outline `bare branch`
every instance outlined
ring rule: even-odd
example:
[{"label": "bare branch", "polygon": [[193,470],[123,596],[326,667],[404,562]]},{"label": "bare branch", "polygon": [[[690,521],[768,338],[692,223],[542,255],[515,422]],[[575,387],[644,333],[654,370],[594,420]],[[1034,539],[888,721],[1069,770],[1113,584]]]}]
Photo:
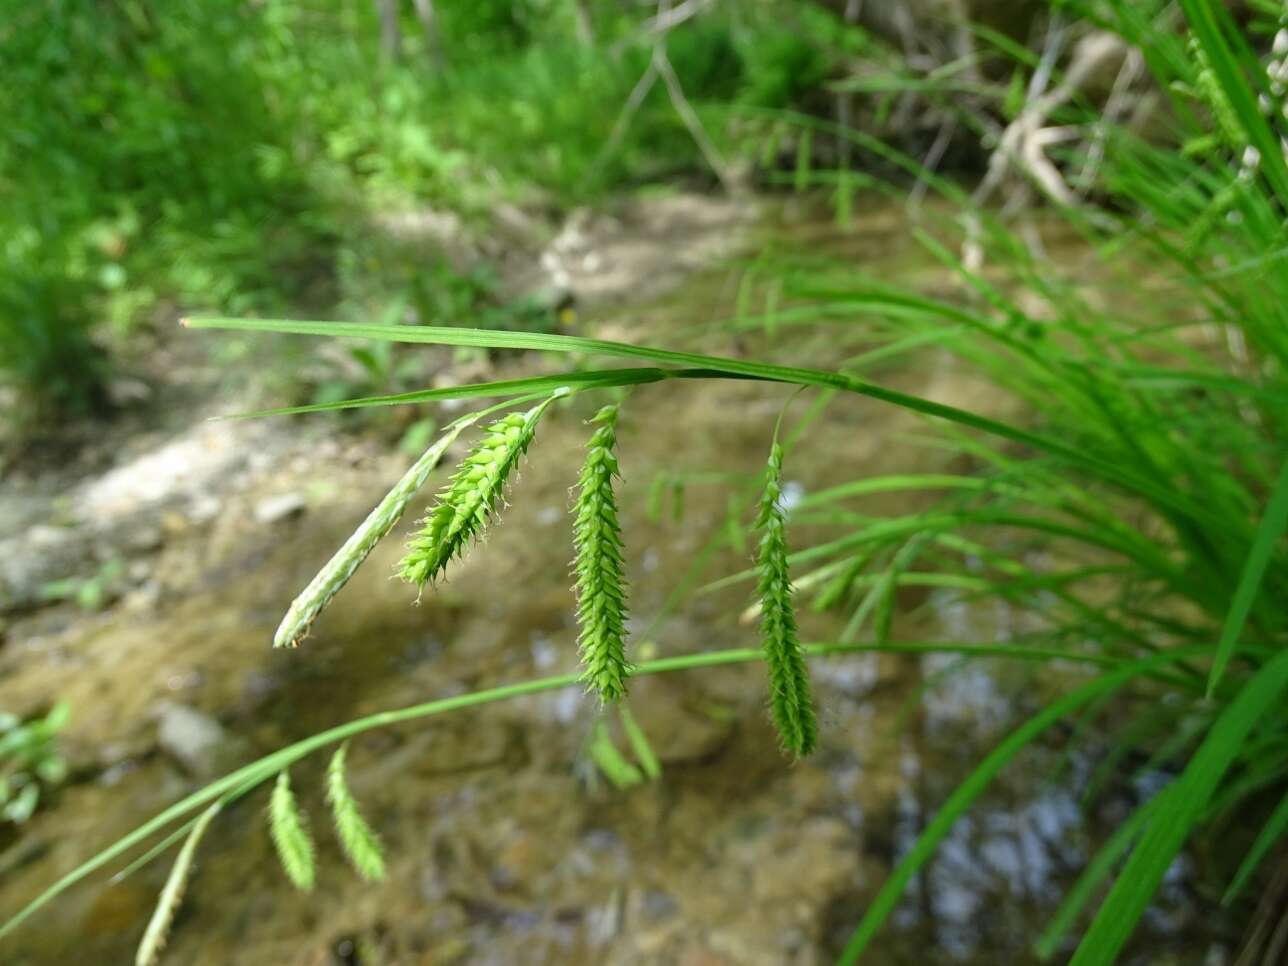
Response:
[{"label": "bare branch", "polygon": [[708,136],[696,112],[684,94],[678,78],[668,58],[663,44],[658,42],[653,51],[652,64],[663,80],[673,105],[704,157],[727,192],[735,188],[729,167],[715,145]]},{"label": "bare branch", "polygon": [[436,12],[433,5],[433,0],[413,0],[416,13],[422,27],[431,64],[438,70],[442,70],[445,63],[445,57],[438,26]]}]

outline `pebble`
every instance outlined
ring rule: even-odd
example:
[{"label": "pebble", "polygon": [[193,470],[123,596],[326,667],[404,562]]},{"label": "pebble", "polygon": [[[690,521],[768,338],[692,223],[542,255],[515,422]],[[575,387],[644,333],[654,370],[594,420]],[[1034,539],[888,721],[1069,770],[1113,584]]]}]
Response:
[{"label": "pebble", "polygon": [[279,522],[293,517],[303,513],[306,507],[305,497],[297,492],[288,492],[263,499],[256,504],[253,512],[257,522],[267,525]]},{"label": "pebble", "polygon": [[236,743],[218,721],[208,714],[186,705],[163,702],[158,713],[158,742],[162,751],[178,763],[183,770],[194,777],[206,779],[216,776],[229,766],[237,753]]}]

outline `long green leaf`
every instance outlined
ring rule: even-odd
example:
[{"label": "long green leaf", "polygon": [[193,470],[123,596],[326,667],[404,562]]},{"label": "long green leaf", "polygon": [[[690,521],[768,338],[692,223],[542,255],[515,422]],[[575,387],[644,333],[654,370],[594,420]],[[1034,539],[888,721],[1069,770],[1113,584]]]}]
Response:
[{"label": "long green leaf", "polygon": [[1160,801],[1160,796],[1156,796],[1135,810],[1130,817],[1117,828],[1086,865],[1072,886],[1068,889],[1055,913],[1035,945],[1034,950],[1039,959],[1046,960],[1054,955],[1064,936],[1068,933],[1102,881],[1110,875],[1115,865],[1128,850],[1139,835]]},{"label": "long green leaf", "polygon": [[1288,684],[1288,649],[1278,654],[1253,675],[1219,717],[1179,778],[1160,795],[1165,797],[1077,949],[1069,966],[1102,966],[1114,962],[1218,784],[1238,754],[1249,733],[1278,700]]},{"label": "long green leaf", "polygon": [[837,389],[874,398],[920,414],[940,418],[1050,453],[1098,474],[1161,505],[1201,518],[1208,514],[1204,508],[1171,489],[1072,446],[981,415],[888,388],[840,372],[784,366],[565,335],[466,328],[214,317],[184,319],[184,325],[197,329],[217,329],[331,337],[346,337],[400,342],[488,348],[502,348],[638,359],[678,367],[704,369],[761,380]]},{"label": "long green leaf", "polygon": [[421,390],[323,403],[277,408],[216,418],[221,419],[245,419],[415,404],[438,401],[494,397],[505,397],[552,391],[563,386],[579,389],[596,389],[643,384],[674,378],[730,378],[730,374],[709,370],[677,370],[648,367],[635,367],[620,369],[577,371],[516,379]]},{"label": "long green leaf", "polygon": [[1207,693],[1211,697],[1223,674],[1259,592],[1262,580],[1277,543],[1288,526],[1288,459],[1286,459],[1247,557],[1226,618],[1210,672]]}]

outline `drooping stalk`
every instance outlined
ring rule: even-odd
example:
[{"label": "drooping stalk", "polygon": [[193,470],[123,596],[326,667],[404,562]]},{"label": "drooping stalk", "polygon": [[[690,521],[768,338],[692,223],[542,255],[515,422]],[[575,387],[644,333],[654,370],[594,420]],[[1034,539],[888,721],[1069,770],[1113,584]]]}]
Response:
[{"label": "drooping stalk", "polygon": [[[327,729],[263,757],[221,777],[170,806],[68,872],[0,924],[0,939],[10,934],[43,907],[99,869],[163,831],[168,825],[215,801],[228,804],[314,752],[366,732],[486,704],[576,686],[580,675],[567,674],[513,683],[371,714]],[[1176,648],[1144,660],[1130,663],[1114,657],[1070,651],[1066,648],[1039,648],[997,643],[890,642],[883,645],[871,643],[814,643],[801,646],[805,658],[865,653],[948,654],[1037,662],[1063,660],[1109,669],[1129,669],[1144,679],[1166,677],[1169,665],[1211,652],[1211,643]],[[763,661],[766,656],[763,649],[735,648],[665,657],[641,662],[633,669],[636,676],[669,673]],[[1182,678],[1176,682],[1182,689],[1192,682]],[[1201,685],[1191,691],[1201,696]],[[165,849],[156,849],[153,858]]]}]

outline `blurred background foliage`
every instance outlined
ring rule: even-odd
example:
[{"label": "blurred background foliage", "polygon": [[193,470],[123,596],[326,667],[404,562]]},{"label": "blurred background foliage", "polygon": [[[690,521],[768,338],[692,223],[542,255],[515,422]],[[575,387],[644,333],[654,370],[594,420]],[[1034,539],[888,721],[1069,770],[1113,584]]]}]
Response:
[{"label": "blurred background foliage", "polygon": [[[604,143],[649,60],[653,39],[647,10],[604,0],[577,4],[553,0],[440,3],[430,30],[410,4],[397,7],[393,29],[380,18],[393,7],[360,0],[311,5],[293,0],[88,3],[66,0],[35,4],[4,0],[0,49],[6,80],[0,99],[7,130],[0,140],[0,245],[0,371],[37,415],[89,412],[101,406],[109,349],[138,326],[173,319],[173,305],[239,313],[332,308],[362,288],[366,273],[397,274],[410,253],[393,250],[370,230],[371,212],[430,206],[471,217],[503,199],[558,208],[666,174],[705,176],[698,150],[659,84],[653,86],[610,153]],[[865,44],[864,35],[819,6],[762,1],[718,6],[671,35],[667,52],[688,97],[704,116],[730,104],[785,107],[806,103],[842,56]],[[475,306],[487,284],[421,264],[431,294],[448,290],[446,306],[422,292],[420,314],[435,317]],[[725,150],[736,153],[729,126],[713,122],[709,129]]]}]

